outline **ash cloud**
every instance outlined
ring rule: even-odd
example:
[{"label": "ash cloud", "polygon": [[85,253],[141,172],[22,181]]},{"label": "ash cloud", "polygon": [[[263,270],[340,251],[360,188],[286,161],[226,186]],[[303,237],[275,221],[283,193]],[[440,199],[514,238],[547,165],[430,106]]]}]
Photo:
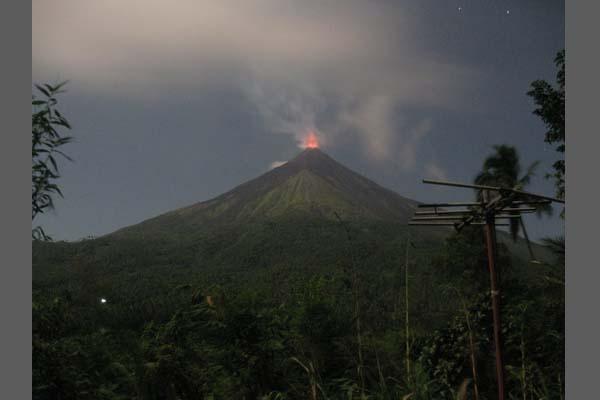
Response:
[{"label": "ash cloud", "polygon": [[381,161],[400,154],[402,168],[414,168],[420,140],[432,129],[432,116],[426,116],[416,121],[404,118],[413,107],[425,107],[431,110],[459,107],[479,75],[470,68],[441,59],[420,38],[424,26],[397,3],[353,1],[332,2],[269,0],[235,1],[183,1],[171,4],[156,0],[84,2],[73,0],[34,2],[32,17],[33,34],[32,49],[34,79],[59,73],[69,78],[84,91],[147,101],[163,96],[202,90],[216,86],[227,87],[246,98],[262,121],[266,133],[288,135],[299,143],[308,130],[317,131],[324,146],[334,146],[337,140],[355,140],[371,158]]}]

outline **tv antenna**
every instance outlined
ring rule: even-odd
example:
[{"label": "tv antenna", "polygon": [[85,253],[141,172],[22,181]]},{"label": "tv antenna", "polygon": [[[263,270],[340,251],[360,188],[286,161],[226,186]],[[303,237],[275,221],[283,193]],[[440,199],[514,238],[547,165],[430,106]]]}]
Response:
[{"label": "tv antenna", "polygon": [[422,211],[416,211],[408,225],[443,226],[453,226],[457,232],[469,225],[480,225],[484,226],[490,282],[496,367],[496,376],[499,400],[505,400],[504,377],[504,366],[502,356],[500,310],[499,304],[500,298],[500,289],[497,281],[496,264],[496,226],[508,226],[507,220],[518,219],[521,224],[531,258],[531,262],[541,264],[534,256],[522,219],[521,214],[536,212],[539,207],[546,206],[553,202],[565,204],[564,200],[523,191],[517,188],[510,188],[495,186],[466,184],[462,183],[425,179],[422,183],[480,190],[482,200],[475,202],[421,204],[417,207],[428,210]]}]

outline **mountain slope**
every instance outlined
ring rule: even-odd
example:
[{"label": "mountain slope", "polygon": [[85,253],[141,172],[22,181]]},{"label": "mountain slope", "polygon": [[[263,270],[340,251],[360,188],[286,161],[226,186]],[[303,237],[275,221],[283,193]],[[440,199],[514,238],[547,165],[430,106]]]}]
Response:
[{"label": "mountain slope", "polygon": [[335,219],[335,212],[345,219],[364,220],[396,221],[405,224],[411,216],[417,203],[383,187],[343,166],[318,149],[307,149],[289,162],[235,188],[213,199],[169,212],[136,225],[117,231],[115,235],[175,230],[180,232],[203,229],[217,225],[226,226],[243,224],[290,215]]}]

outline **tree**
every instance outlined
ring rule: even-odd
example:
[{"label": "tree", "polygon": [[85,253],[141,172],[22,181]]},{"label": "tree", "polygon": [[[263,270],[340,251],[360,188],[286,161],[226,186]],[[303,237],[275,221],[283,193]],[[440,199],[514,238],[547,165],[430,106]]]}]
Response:
[{"label": "tree", "polygon": [[537,108],[532,112],[536,115],[540,117],[548,129],[545,135],[545,142],[556,145],[556,151],[560,153],[561,158],[553,164],[554,173],[546,175],[550,178],[554,178],[557,197],[564,198],[565,191],[565,162],[564,158],[565,146],[565,50],[563,49],[556,56],[554,61],[558,69],[557,76],[557,89],[544,80],[537,80],[531,83],[531,90],[527,92],[527,95],[533,98]]},{"label": "tree", "polygon": [[[66,82],[56,85],[35,85],[38,91],[43,95],[41,99],[32,94],[32,222],[38,214],[43,213],[47,210],[54,208],[54,195],[59,194],[62,198],[62,192],[55,182],[60,176],[55,156],[57,153],[70,161],[71,159],[59,149],[64,145],[72,141],[72,137],[61,135],[58,129],[62,128],[71,129],[69,122],[56,108],[57,100],[55,96],[64,91],[60,90]],[[32,239],[37,240],[52,240],[39,225],[32,232]]]},{"label": "tree", "polygon": [[[495,153],[485,159],[482,170],[475,179],[475,184],[497,186],[518,189],[522,189],[529,184],[539,163],[536,161],[529,166],[523,175],[522,172],[518,152],[513,146],[501,145],[494,146]],[[510,220],[510,229],[513,240],[516,240],[518,234],[522,226],[520,219],[514,218]],[[550,213],[552,208],[540,208],[543,212]],[[482,192],[478,191],[478,196],[482,197]]]},{"label": "tree", "polygon": [[[565,194],[565,162],[564,158],[566,133],[565,128],[565,49],[557,53],[554,61],[557,68],[556,83],[556,88],[544,80],[537,80],[531,83],[531,90],[526,93],[533,98],[537,108],[532,112],[541,118],[548,129],[545,134],[545,143],[556,145],[560,158],[553,165],[554,172],[545,176],[554,179],[557,197],[564,198]],[[565,256],[565,239],[563,235],[555,237],[543,239],[543,243],[553,252],[557,259],[549,273],[544,280],[551,289],[553,295],[548,297],[553,300],[546,303],[555,307],[546,315],[559,315],[557,326],[553,331],[558,333],[552,337],[558,337],[559,356],[555,364],[560,365],[560,370],[558,374],[559,393],[563,393],[564,371],[564,364],[560,355],[564,355],[564,278]],[[564,208],[560,216],[564,219]]]}]

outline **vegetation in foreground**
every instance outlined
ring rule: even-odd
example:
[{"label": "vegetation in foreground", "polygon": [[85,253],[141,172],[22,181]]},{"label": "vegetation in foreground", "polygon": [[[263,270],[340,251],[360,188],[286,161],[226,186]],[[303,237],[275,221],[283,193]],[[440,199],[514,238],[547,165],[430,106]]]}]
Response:
[{"label": "vegetation in foreground", "polygon": [[[488,287],[482,231],[473,229],[448,237],[441,249],[412,233],[416,248],[410,247],[406,266],[406,232],[386,239],[360,233],[362,228],[350,226],[350,242],[337,225],[328,227],[339,231],[342,239],[329,244],[335,253],[346,255],[335,265],[312,259],[309,252],[279,259],[276,252],[256,246],[234,267],[231,259],[216,267],[197,265],[200,253],[178,251],[179,242],[110,242],[101,238],[74,243],[37,243],[34,247],[34,399],[76,399],[327,398],[334,399],[359,398],[396,399],[410,394],[416,399],[453,399],[463,390],[472,399],[476,386],[480,400],[495,397]],[[502,245],[503,325],[509,394],[519,398],[562,398],[564,377],[564,301],[562,264],[534,266],[512,259]],[[260,266],[270,254],[272,267]],[[254,236],[266,235],[255,227]],[[428,257],[434,248],[438,257]],[[316,245],[317,237],[305,247]],[[225,243],[237,238],[221,238]]]}]

